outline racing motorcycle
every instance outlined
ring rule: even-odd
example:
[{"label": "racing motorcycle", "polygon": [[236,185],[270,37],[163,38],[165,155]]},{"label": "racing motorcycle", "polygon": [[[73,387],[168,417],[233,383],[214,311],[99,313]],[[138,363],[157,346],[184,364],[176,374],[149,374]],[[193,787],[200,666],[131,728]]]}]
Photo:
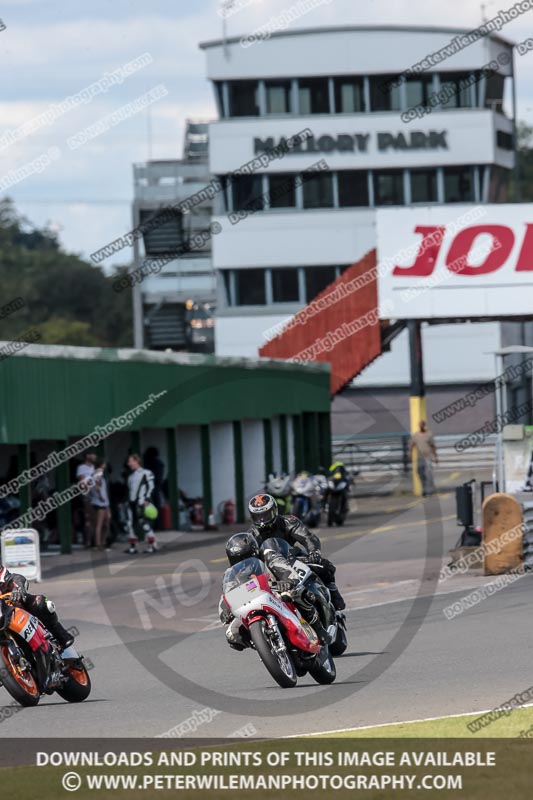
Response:
[{"label": "racing motorcycle", "polygon": [[25,706],[36,706],[44,693],[50,695],[55,692],[70,703],[81,702],[89,696],[91,689],[91,682],[83,659],[72,646],[62,651],[54,638],[38,618],[11,602],[11,593],[0,594],[0,683],[19,704]]},{"label": "racing motorcycle", "polygon": [[316,527],[320,524],[321,510],[321,505],[320,492],[315,477],[308,472],[304,471],[297,474],[292,483],[291,490],[293,498],[292,507],[292,513],[302,521],[307,527],[312,528]]},{"label": "racing motorcycle", "polygon": [[[239,620],[244,631],[243,639],[256,651],[269,673],[282,689],[296,686],[298,678],[308,673],[319,684],[330,684],[336,679],[336,669],[329,647],[320,643],[314,630],[303,618],[294,603],[282,601],[270,584],[270,574],[264,563],[254,556],[238,563],[226,571],[223,582],[223,592],[224,602],[235,618]],[[308,569],[303,563],[301,569]]]},{"label": "racing motorcycle", "polygon": [[327,512],[328,526],[336,525],[343,526],[348,510],[348,495],[350,483],[350,478],[344,470],[337,469],[328,477],[327,504]]},{"label": "racing motorcycle", "polygon": [[265,484],[265,492],[274,497],[278,506],[279,515],[285,515],[290,513],[291,491],[291,476],[283,474],[270,474]]}]

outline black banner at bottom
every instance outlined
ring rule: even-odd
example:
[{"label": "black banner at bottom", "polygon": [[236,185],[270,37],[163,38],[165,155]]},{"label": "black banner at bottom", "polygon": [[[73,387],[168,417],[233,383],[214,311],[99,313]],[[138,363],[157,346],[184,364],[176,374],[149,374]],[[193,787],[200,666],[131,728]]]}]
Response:
[{"label": "black banner at bottom", "polygon": [[237,800],[305,797],[309,800],[345,800],[356,797],[373,800],[414,798],[467,798],[473,800],[530,799],[533,795],[533,742],[523,739],[428,739],[319,738],[312,737],[271,740],[245,739],[39,739],[4,739],[0,751],[0,774],[6,795],[15,800],[37,797],[41,800],[54,800],[71,796],[78,798],[179,798],[183,800]]}]

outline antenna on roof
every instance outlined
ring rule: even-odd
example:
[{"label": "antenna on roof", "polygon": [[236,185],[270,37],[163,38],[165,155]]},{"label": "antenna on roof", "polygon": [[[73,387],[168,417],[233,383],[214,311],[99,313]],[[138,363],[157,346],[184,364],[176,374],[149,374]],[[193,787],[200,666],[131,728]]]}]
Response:
[{"label": "antenna on roof", "polygon": [[151,111],[151,107],[152,106],[148,105],[147,110],[147,133],[148,155],[148,160],[151,161],[152,159],[152,124]]},{"label": "antenna on roof", "polygon": [[229,58],[229,49],[227,43],[227,18],[229,15],[228,13],[233,6],[234,6],[235,0],[221,0],[221,5],[218,12],[222,18],[222,30],[223,50],[225,59],[228,60]]},{"label": "antenna on roof", "polygon": [[480,4],[482,21],[483,24],[487,22],[486,10],[487,6],[493,5],[495,1],[496,0],[488,0],[488,2],[484,2]]}]

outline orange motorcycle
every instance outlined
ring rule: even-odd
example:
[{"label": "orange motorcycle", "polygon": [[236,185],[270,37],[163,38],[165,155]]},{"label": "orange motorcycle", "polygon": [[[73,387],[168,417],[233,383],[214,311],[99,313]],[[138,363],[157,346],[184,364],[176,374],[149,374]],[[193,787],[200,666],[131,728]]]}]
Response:
[{"label": "orange motorcycle", "polygon": [[83,659],[72,646],[62,651],[55,639],[38,618],[19,606],[12,603],[10,592],[0,595],[0,683],[18,703],[24,706],[36,706],[44,693],[50,695],[55,692],[68,702],[81,702],[89,696],[91,689],[91,682]]}]

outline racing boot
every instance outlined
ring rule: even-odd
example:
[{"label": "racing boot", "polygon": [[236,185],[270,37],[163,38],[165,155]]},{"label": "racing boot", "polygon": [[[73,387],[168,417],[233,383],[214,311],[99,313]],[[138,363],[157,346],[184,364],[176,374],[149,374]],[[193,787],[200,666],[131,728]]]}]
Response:
[{"label": "racing boot", "polygon": [[34,604],[36,614],[59,644],[63,651],[74,643],[75,637],[65,629],[61,623],[55,610],[55,604],[43,596],[36,596]]},{"label": "racing boot", "polygon": [[240,630],[241,626],[239,620],[234,619],[228,626],[226,630],[226,638],[229,645],[232,649],[239,651],[244,650],[247,646],[243,638]]},{"label": "racing boot", "polygon": [[332,603],[336,611],[341,611],[345,609],[346,605],[345,601],[337,587],[335,583],[327,584],[328,591],[329,590]]}]

